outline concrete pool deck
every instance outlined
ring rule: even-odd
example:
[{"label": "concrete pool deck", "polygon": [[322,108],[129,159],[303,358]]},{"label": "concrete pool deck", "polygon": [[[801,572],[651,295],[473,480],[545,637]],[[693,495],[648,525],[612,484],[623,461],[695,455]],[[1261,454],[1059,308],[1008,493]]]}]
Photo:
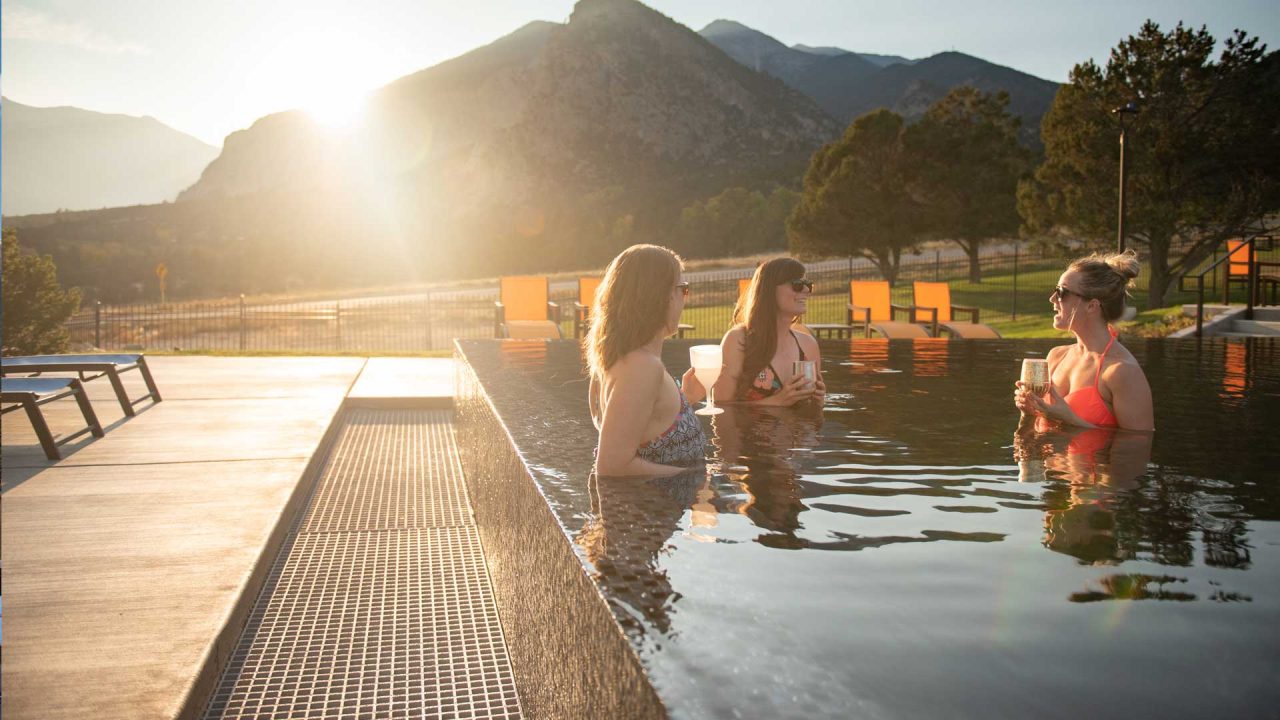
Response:
[{"label": "concrete pool deck", "polygon": [[[62,447],[64,459],[48,462],[21,412],[4,416],[2,472],[4,595],[3,713],[11,718],[166,718],[192,715],[215,681],[218,661],[236,641],[243,614],[283,535],[327,442],[334,419],[345,400],[376,403],[405,398],[430,398],[441,404],[453,394],[453,365],[448,359],[150,357],[150,363],[164,402],[143,405],[135,417],[125,418],[105,379],[86,384],[106,437],[86,437]],[[43,407],[55,436],[75,430],[80,417],[73,401],[63,400]],[[135,396],[142,393],[137,373],[125,373],[126,384]]]}]

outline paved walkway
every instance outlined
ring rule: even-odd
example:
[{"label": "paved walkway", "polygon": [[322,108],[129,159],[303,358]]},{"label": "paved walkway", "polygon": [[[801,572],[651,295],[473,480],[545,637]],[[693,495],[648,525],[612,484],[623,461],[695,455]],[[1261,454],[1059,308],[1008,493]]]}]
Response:
[{"label": "paved walkway", "polygon": [[[48,462],[21,412],[4,416],[2,468],[4,595],[3,714],[11,718],[170,718],[187,709],[187,696],[206,697],[216,679],[216,657],[225,658],[238,638],[223,628],[240,628],[248,603],[239,602],[246,588],[261,582],[288,528],[280,521],[301,503],[300,482],[322,446],[331,422],[366,362],[364,358],[243,358],[155,357],[150,362],[165,401],[143,407],[135,418],[124,418],[105,379],[87,384],[107,436],[64,445],[62,461]],[[431,373],[452,377],[448,360],[394,360],[388,367],[403,377],[388,382],[405,388]],[[74,401],[64,400],[44,407],[54,434],[76,430],[79,417]],[[134,394],[142,394],[136,372],[124,375]]]}]

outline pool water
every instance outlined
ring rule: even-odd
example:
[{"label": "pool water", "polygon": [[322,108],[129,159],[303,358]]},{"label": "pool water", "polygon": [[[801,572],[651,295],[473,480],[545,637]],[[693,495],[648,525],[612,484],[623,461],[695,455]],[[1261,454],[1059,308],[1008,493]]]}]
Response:
[{"label": "pool water", "polygon": [[[673,717],[884,717],[1237,717],[1273,715],[1280,704],[1280,390],[1280,343],[1152,340],[1129,345],[1152,381],[1158,431],[1151,434],[1022,429],[1010,396],[1022,357],[1042,357],[1057,341],[858,341],[822,341],[822,365],[829,391],[825,409],[773,410],[736,406],[703,423],[709,440],[706,469],[667,479],[595,479],[590,473],[594,434],[587,411],[580,350],[572,343],[478,343],[465,348],[501,414],[586,567],[598,583]],[[675,377],[688,367],[688,342],[669,341],[663,359]]]}]

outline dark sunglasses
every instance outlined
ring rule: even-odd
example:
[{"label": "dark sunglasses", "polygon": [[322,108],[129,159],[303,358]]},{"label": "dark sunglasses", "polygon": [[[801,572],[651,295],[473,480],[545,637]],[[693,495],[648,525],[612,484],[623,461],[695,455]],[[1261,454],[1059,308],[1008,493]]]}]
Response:
[{"label": "dark sunglasses", "polygon": [[1074,295],[1087,301],[1093,299],[1093,298],[1060,285],[1057,285],[1053,291],[1053,295],[1060,299],[1064,300],[1069,296]]},{"label": "dark sunglasses", "polygon": [[795,280],[788,282],[792,290],[797,293],[807,291],[812,292],[814,285],[812,281],[805,279],[798,280]]},{"label": "dark sunglasses", "polygon": [[676,283],[675,288],[680,290],[684,298],[688,298],[690,294],[691,290],[689,282]]}]

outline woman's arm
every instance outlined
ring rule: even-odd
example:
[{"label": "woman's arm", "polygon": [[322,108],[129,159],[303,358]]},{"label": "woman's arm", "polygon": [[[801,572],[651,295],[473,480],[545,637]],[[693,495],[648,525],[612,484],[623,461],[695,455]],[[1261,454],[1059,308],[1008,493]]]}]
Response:
[{"label": "woman's arm", "polygon": [[815,364],[815,385],[812,395],[813,399],[820,405],[825,404],[826,387],[822,372],[822,367],[820,347],[816,339],[807,334],[798,334],[807,360],[812,360]]},{"label": "woman's arm", "polygon": [[632,356],[621,360],[612,367],[604,387],[602,416],[596,462],[597,474],[606,476],[669,475],[678,473],[685,468],[653,463],[638,457],[637,452],[645,439],[643,435],[662,388],[665,371],[656,358],[648,363]]},{"label": "woman's arm", "polygon": [[714,394],[717,404],[738,402],[737,387],[742,372],[744,357],[744,336],[745,330],[740,326],[735,326],[725,333],[722,339],[721,345],[722,351],[722,365],[720,374],[714,385]]},{"label": "woman's arm", "polygon": [[1111,402],[1118,426],[1123,429],[1142,431],[1154,431],[1153,402],[1150,387],[1140,366],[1126,362],[1115,364],[1109,373],[1103,372],[1103,379],[1111,393]]}]

